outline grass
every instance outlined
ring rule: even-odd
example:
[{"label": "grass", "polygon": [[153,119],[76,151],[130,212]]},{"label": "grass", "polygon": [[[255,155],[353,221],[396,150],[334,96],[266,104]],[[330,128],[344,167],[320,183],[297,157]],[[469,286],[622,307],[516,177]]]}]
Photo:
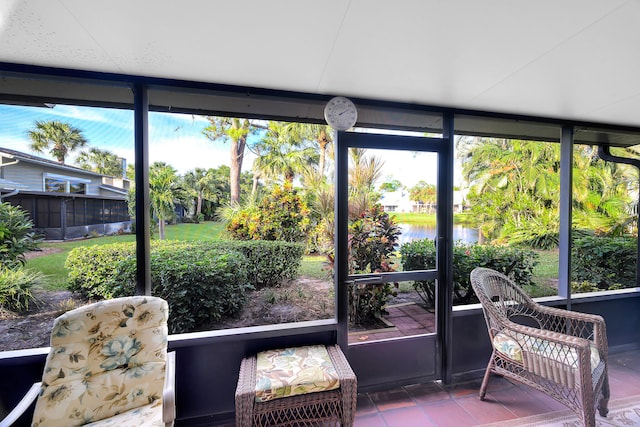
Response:
[{"label": "grass", "polygon": [[299,276],[305,276],[323,280],[331,279],[329,278],[330,272],[326,268],[327,257],[323,255],[308,255],[303,257],[302,263],[299,272]]},{"label": "grass", "polygon": [[429,225],[436,226],[436,218],[435,214],[415,213],[398,213],[394,212],[389,215],[394,218],[396,223],[409,224],[416,224]]},{"label": "grass", "polygon": [[[135,235],[116,235],[67,242],[53,243],[44,243],[42,247],[56,248],[62,251],[56,253],[31,259],[27,263],[27,268],[41,272],[47,276],[45,290],[65,290],[67,286],[67,277],[68,273],[64,265],[68,254],[74,247],[100,245],[123,242],[135,242]],[[206,222],[198,224],[179,224],[166,226],[166,240],[194,241],[199,240],[218,240],[224,237],[224,227],[222,223],[216,222]],[[542,296],[556,293],[555,288],[548,286],[558,276],[558,255],[557,251],[536,251],[539,255],[539,263],[534,270],[534,280],[537,286],[527,290],[534,296]],[[308,255],[303,257],[299,275],[324,280],[330,279],[326,264],[327,258],[323,255]],[[423,224],[427,221],[435,220],[434,215],[407,213],[395,214],[398,222]],[[411,290],[405,285],[400,291]],[[395,266],[401,266],[398,258]]]},{"label": "grass", "polygon": [[[27,263],[26,268],[42,272],[48,277],[43,289],[48,290],[67,290],[68,272],[64,265],[68,254],[74,247],[100,245],[128,242],[135,242],[135,235],[116,235],[56,243],[49,242],[40,245],[44,248],[55,248],[62,251],[56,253],[31,259]],[[165,240],[171,240],[191,241],[198,240],[219,240],[224,232],[224,224],[217,222],[205,222],[198,224],[179,224],[167,226],[165,230]]]}]

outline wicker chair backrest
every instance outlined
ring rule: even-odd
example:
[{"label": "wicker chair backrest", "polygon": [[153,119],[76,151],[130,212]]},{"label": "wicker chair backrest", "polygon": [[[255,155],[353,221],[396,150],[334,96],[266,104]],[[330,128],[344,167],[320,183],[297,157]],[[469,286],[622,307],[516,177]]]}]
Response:
[{"label": "wicker chair backrest", "polygon": [[492,269],[478,267],[472,271],[470,277],[472,286],[481,304],[488,327],[492,334],[503,329],[506,323],[510,321],[536,327],[540,327],[537,305],[524,291],[505,275]]}]

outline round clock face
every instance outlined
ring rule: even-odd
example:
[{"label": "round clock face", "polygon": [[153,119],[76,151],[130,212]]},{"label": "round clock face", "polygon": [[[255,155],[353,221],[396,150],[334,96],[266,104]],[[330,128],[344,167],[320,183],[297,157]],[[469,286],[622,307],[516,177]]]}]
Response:
[{"label": "round clock face", "polygon": [[346,130],[354,126],[357,120],[357,110],[352,101],[344,97],[333,97],[326,105],[324,111],[325,119],[328,125],[337,130]]}]

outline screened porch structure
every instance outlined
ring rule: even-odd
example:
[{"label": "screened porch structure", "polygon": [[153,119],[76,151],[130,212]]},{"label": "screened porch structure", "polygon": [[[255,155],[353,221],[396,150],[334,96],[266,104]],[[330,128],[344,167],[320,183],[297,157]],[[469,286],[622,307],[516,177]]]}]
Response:
[{"label": "screened porch structure", "polygon": [[[335,242],[337,266],[333,282],[335,293],[335,315],[331,319],[169,336],[169,349],[176,352],[177,425],[221,424],[233,419],[235,386],[241,359],[261,349],[308,344],[340,344],[357,376],[360,393],[372,393],[436,381],[447,387],[482,377],[491,350],[479,305],[452,306],[452,239],[454,195],[454,145],[456,136],[480,136],[544,141],[561,146],[558,295],[544,299],[544,304],[600,315],[606,319],[610,355],[640,349],[640,288],[571,295],[572,152],[577,143],[598,147],[602,158],[614,162],[635,162],[609,154],[612,148],[636,146],[640,140],[640,59],[632,53],[640,41],[640,5],[634,1],[576,1],[560,6],[550,1],[519,5],[505,0],[486,5],[464,0],[443,5],[436,2],[411,1],[400,3],[337,0],[314,5],[288,0],[277,7],[254,0],[216,4],[200,2],[168,3],[115,1],[104,7],[73,0],[52,2],[10,1],[0,6],[0,104],[31,106],[50,104],[124,109],[132,112],[134,133],[136,201],[137,294],[150,294],[149,177],[149,113],[158,112],[277,120],[324,124],[323,108],[334,95],[348,96],[358,107],[357,129],[377,129],[365,138],[357,132],[337,132],[335,140]],[[415,280],[415,273],[438,281],[436,331],[432,334],[348,344],[348,286],[361,279],[379,284],[385,277],[354,278],[347,270],[347,151],[354,147],[430,152],[438,155],[438,265],[433,271],[400,273],[399,280]],[[0,352],[0,409],[11,408],[41,373],[47,348]],[[420,136],[388,136],[388,130],[411,132]],[[238,16],[242,16],[243,31],[237,29]]]}]

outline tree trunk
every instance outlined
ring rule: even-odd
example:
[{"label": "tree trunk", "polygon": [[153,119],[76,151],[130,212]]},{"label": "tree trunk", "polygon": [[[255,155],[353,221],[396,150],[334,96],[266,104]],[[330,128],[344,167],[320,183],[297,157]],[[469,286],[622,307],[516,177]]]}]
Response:
[{"label": "tree trunk", "polygon": [[240,203],[240,180],[244,151],[246,143],[246,136],[242,136],[237,140],[232,140],[231,145],[230,182],[230,201],[232,205]]},{"label": "tree trunk", "polygon": [[199,192],[197,198],[196,214],[196,218],[201,214],[202,206],[202,202],[203,196],[202,198],[202,193]]},{"label": "tree trunk", "polygon": [[159,218],[158,220],[159,238],[160,240],[164,240],[165,234],[165,228],[164,219]]},{"label": "tree trunk", "polygon": [[326,157],[326,153],[327,147],[329,142],[325,131],[321,131],[320,135],[318,137],[318,142],[320,149],[320,153],[318,169],[321,176],[324,175],[325,161]]},{"label": "tree trunk", "polygon": [[251,195],[254,196],[256,194],[259,181],[260,175],[259,173],[255,172],[253,176],[252,189]]}]

